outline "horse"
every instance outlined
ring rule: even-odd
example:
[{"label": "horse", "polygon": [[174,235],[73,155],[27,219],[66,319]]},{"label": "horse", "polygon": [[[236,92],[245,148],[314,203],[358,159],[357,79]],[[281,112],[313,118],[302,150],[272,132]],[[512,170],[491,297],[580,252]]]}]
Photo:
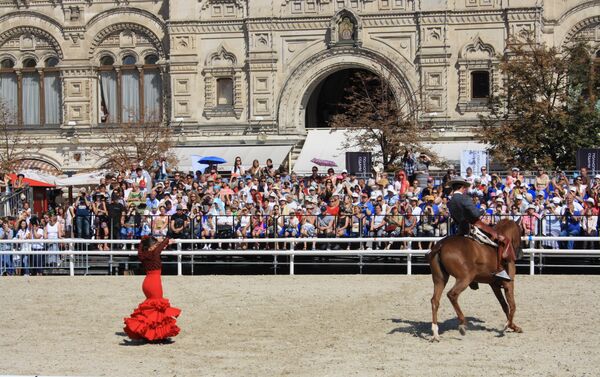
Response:
[{"label": "horse", "polygon": [[[511,279],[509,282],[494,277],[497,267],[497,250],[493,247],[463,236],[449,236],[437,242],[433,247],[427,257],[431,269],[434,291],[431,300],[433,341],[439,342],[438,323],[437,315],[441,295],[451,274],[457,280],[447,295],[458,316],[460,333],[464,336],[466,332],[466,319],[458,303],[458,297],[469,285],[473,289],[478,289],[478,283],[486,283],[490,285],[508,320],[503,331],[509,328],[518,333],[522,332],[521,328],[514,323],[514,316],[516,308],[514,296],[514,284],[516,271],[515,260],[522,257],[522,251],[520,247],[521,237],[521,228],[515,221],[504,219],[498,222],[494,228],[500,234],[505,235],[508,246],[506,250],[513,256],[504,259],[505,268]],[[506,299],[500,289],[504,288]],[[516,249],[517,255],[513,255]]]}]

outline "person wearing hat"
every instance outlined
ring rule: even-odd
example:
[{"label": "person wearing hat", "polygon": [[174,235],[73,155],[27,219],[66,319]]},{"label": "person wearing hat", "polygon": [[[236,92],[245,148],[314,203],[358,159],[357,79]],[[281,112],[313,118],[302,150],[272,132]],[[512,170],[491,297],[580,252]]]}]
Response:
[{"label": "person wearing hat", "polygon": [[[585,236],[594,237],[598,236],[598,208],[595,207],[595,199],[590,197],[585,200],[584,204],[584,208],[582,222],[583,232]],[[585,249],[593,249],[595,242],[593,241],[585,241],[583,247]]]},{"label": "person wearing hat", "polygon": [[[499,245],[499,254],[501,251],[502,245],[506,243],[505,237],[497,232],[491,227],[480,220],[480,217],[484,214],[482,210],[476,207],[473,202],[468,196],[467,193],[470,183],[461,177],[452,179],[447,183],[451,189],[452,196],[448,204],[450,215],[458,227],[457,234],[464,236],[469,235],[471,230],[471,225],[475,226],[491,236],[491,238],[497,241]],[[509,280],[511,279],[498,261],[498,268],[494,276],[504,280]]]},{"label": "person wearing hat", "polygon": [[540,217],[538,213],[536,212],[537,210],[536,206],[532,204],[528,204],[525,215],[522,218],[521,224],[525,235],[527,236],[536,234],[537,229],[537,224]]}]

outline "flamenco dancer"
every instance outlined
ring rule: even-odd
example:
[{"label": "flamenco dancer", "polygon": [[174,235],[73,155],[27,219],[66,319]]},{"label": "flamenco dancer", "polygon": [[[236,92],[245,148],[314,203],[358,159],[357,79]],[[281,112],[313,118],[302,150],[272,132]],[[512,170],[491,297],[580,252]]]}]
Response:
[{"label": "flamenco dancer", "polygon": [[142,265],[146,272],[146,276],[141,286],[146,298],[134,311],[129,318],[124,319],[125,326],[124,330],[129,337],[134,340],[146,340],[152,342],[159,342],[168,340],[168,338],[178,335],[180,330],[176,323],[175,317],[179,316],[181,310],[170,306],[169,300],[163,297],[161,277],[161,269],[162,265],[160,257],[162,250],[172,243],[170,239],[166,238],[159,242],[156,238],[148,236],[143,236],[138,249],[138,257]]}]

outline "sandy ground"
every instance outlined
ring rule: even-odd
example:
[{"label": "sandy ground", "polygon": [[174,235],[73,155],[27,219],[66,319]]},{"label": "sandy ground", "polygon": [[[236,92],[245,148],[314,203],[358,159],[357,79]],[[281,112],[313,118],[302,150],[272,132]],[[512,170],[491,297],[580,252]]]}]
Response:
[{"label": "sandy ground", "polygon": [[479,291],[467,291],[461,297],[462,308],[471,321],[467,335],[459,336],[455,314],[444,296],[440,313],[441,343],[430,343],[430,297],[432,288],[429,276],[204,276],[164,277],[165,296],[184,311],[177,322],[183,331],[168,345],[125,345],[121,321],[142,299],[141,276],[0,278],[0,297],[2,314],[0,344],[0,374],[90,376],[464,376],[598,376],[600,361],[598,330],[600,326],[599,276],[519,276],[516,293],[518,306],[516,321],[524,330],[524,334],[500,333],[505,318],[490,289],[483,285]]}]

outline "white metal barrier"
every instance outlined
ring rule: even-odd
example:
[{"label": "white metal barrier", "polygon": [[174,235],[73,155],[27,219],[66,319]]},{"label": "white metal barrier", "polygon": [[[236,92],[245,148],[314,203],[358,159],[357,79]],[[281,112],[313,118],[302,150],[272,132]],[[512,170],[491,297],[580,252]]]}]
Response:
[{"label": "white metal barrier", "polygon": [[[183,275],[182,256],[289,256],[289,272],[292,276],[295,272],[295,256],[384,256],[388,257],[399,256],[406,257],[407,274],[411,276],[413,264],[412,257],[426,255],[430,249],[419,250],[410,248],[410,244],[416,242],[437,242],[441,237],[390,237],[386,238],[273,238],[251,239],[175,239],[176,250],[165,250],[162,255],[176,257],[177,275]],[[37,255],[56,255],[67,256],[69,265],[69,272],[70,276],[75,276],[75,256],[101,255],[109,256],[111,261],[113,256],[132,256],[137,254],[137,250],[114,250],[112,244],[124,245],[128,248],[138,244],[140,240],[99,240],[71,239],[53,240],[0,240],[0,256],[18,254]],[[536,248],[534,243],[542,241],[581,241],[600,242],[600,237],[578,237],[530,236],[521,238],[529,246],[523,249],[524,254],[529,257],[529,271],[531,275],[535,275],[535,258],[549,255],[560,256],[578,256],[595,258],[600,257],[600,250],[593,249],[583,250],[548,249]],[[358,243],[372,245],[378,243],[403,243],[409,247],[405,249],[395,249],[373,250],[369,248],[365,249],[343,250],[295,250],[295,246],[300,243],[328,243],[345,244]],[[183,250],[183,245],[188,244],[283,244],[287,247],[277,250]],[[34,244],[45,244],[44,250],[33,250],[22,252],[13,245]],[[90,250],[88,246],[93,244],[106,244],[111,245],[110,250]],[[50,245],[66,245],[67,250],[48,250]],[[84,250],[76,250],[75,245],[85,245]]]}]

